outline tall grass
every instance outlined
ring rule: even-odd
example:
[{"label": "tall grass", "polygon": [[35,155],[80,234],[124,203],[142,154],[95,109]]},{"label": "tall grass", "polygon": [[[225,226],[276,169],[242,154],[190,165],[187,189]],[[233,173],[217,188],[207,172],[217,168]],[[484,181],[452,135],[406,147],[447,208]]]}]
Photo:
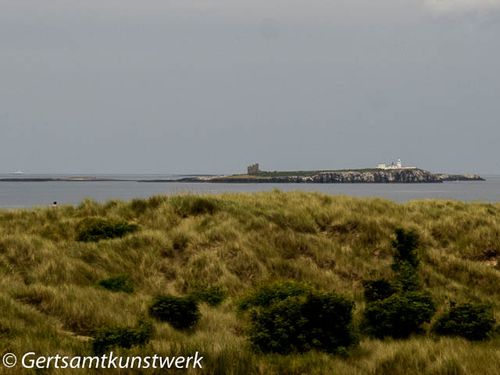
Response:
[{"label": "tall grass", "polygon": [[[206,358],[204,374],[497,374],[500,363],[498,334],[487,342],[471,343],[458,338],[438,338],[429,333],[400,341],[363,339],[358,348],[345,357],[315,353],[285,356],[255,354],[248,343],[245,320],[237,313],[238,302],[256,286],[279,280],[297,280],[324,291],[334,291],[356,301],[355,321],[359,322],[364,304],[362,280],[391,276],[393,231],[398,227],[415,230],[421,239],[420,253],[420,278],[442,312],[451,300],[458,303],[472,301],[491,304],[498,322],[500,315],[500,205],[451,201],[417,201],[401,204],[379,199],[359,199],[308,193],[275,191],[268,193],[162,197],[127,202],[113,201],[101,204],[88,200],[77,206],[0,212],[0,352],[22,353],[29,350],[45,354],[86,354],[92,351],[91,338],[96,331],[110,327],[135,327],[145,315],[155,295],[185,295],[212,288],[223,290],[226,297],[219,306],[200,304],[201,318],[194,331],[177,331],[165,323],[154,322],[154,335],[146,346],[122,350],[126,353],[172,355],[201,351]],[[78,224],[88,216],[138,225],[138,230],[122,237],[91,242],[78,242]],[[118,293],[99,287],[99,281],[124,274],[134,285],[134,293]]]}]

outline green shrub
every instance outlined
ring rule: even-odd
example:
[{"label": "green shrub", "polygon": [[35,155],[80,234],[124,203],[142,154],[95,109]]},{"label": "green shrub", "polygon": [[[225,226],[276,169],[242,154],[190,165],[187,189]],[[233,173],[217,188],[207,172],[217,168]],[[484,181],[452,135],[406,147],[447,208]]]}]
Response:
[{"label": "green shrub", "polygon": [[389,297],[394,294],[396,290],[388,280],[382,279],[378,279],[376,280],[369,280],[363,281],[364,292],[364,296],[367,302],[371,302],[385,299]]},{"label": "green shrub", "polygon": [[418,269],[419,261],[417,253],[417,249],[419,245],[419,238],[417,233],[413,231],[407,231],[398,227],[395,232],[395,238],[392,242],[392,245],[395,251],[392,267],[396,274],[394,284],[399,290],[401,292],[418,291],[420,288],[420,281],[418,273]]},{"label": "green shrub", "polygon": [[252,307],[269,307],[273,302],[284,300],[290,297],[305,295],[309,293],[312,289],[307,285],[291,281],[283,281],[263,286],[258,289],[248,296],[242,299],[238,307],[242,310],[246,310]]},{"label": "green shrub", "polygon": [[119,238],[129,233],[135,232],[138,228],[137,225],[128,223],[123,221],[119,221],[95,217],[83,219],[77,226],[77,241],[86,242],[95,242],[106,239]]},{"label": "green shrub", "polygon": [[411,292],[402,294],[395,294],[388,298],[380,301],[369,302],[364,312],[365,325],[366,329],[369,334],[379,338],[387,337],[400,338],[405,338],[414,333],[419,333],[424,322],[429,322],[436,310],[435,306],[431,298],[428,294],[421,292]]},{"label": "green shrub", "polygon": [[313,293],[308,295],[303,311],[304,316],[308,318],[309,324],[305,327],[309,334],[309,341],[315,349],[322,350],[328,352],[335,352],[341,349],[345,349],[351,346],[357,342],[357,338],[354,333],[354,329],[352,323],[352,315],[354,307],[354,302],[333,293]]},{"label": "green shrub", "polygon": [[448,312],[437,320],[432,330],[440,335],[453,336],[460,336],[470,340],[485,340],[494,327],[495,321],[491,307],[484,305],[468,303],[462,305],[452,306]]},{"label": "green shrub", "polygon": [[98,285],[106,289],[114,292],[118,292],[133,293],[134,287],[132,280],[126,275],[120,275],[118,276],[98,281]]},{"label": "green shrub", "polygon": [[153,334],[153,327],[150,322],[142,321],[137,327],[131,328],[105,328],[96,332],[92,344],[93,350],[95,354],[102,354],[114,347],[119,347],[128,349],[134,346],[139,346],[144,345],[149,342]]},{"label": "green shrub", "polygon": [[334,294],[311,293],[306,296],[294,296],[275,301],[266,307],[258,307],[251,310],[251,319],[250,340],[255,348],[261,352],[285,354],[296,352],[305,352],[313,349],[332,353],[339,352],[345,352],[346,348],[352,346],[356,341],[352,326],[352,316],[353,302]]},{"label": "green shrub", "polygon": [[295,351],[302,352],[312,349],[304,332],[308,321],[303,316],[303,307],[305,303],[305,296],[299,297],[291,297],[284,300],[278,300],[271,306],[261,309],[256,309],[251,312],[251,319],[252,325],[249,332],[250,340],[255,348],[265,353],[273,353],[287,354]]},{"label": "green shrub", "polygon": [[222,301],[226,298],[226,294],[222,288],[215,286],[204,288],[195,291],[190,294],[192,298],[198,301],[207,303],[211,306],[217,306],[222,303]]},{"label": "green shrub", "polygon": [[392,245],[396,252],[394,256],[393,270],[398,271],[400,265],[405,263],[415,268],[419,265],[419,260],[416,251],[419,245],[419,238],[417,233],[413,231],[407,231],[401,228],[395,229],[395,234],[396,238],[392,241]]},{"label": "green shrub", "polygon": [[213,198],[191,195],[184,196],[176,196],[171,199],[172,204],[176,213],[183,217],[194,216],[206,214],[211,214],[215,213],[218,208],[218,202]]},{"label": "green shrub", "polygon": [[167,322],[177,329],[189,329],[196,325],[200,317],[199,309],[196,301],[191,297],[161,296],[157,296],[154,300],[149,309],[150,315],[158,320]]},{"label": "green shrub", "polygon": [[418,291],[421,287],[420,279],[417,268],[413,267],[410,263],[404,262],[398,265],[398,270],[395,275],[394,286],[401,292]]}]

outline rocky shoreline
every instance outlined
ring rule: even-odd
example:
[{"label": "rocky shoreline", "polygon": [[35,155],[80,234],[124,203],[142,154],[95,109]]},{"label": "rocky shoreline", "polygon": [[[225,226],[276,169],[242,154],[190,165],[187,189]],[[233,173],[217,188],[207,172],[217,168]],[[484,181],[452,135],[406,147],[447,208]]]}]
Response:
[{"label": "rocky shoreline", "polygon": [[414,168],[416,169],[371,170],[328,171],[319,172],[311,175],[289,175],[285,176],[275,175],[238,175],[205,177],[191,177],[174,180],[163,180],[141,181],[144,182],[180,182],[203,183],[442,183],[446,181],[485,181],[480,175],[463,175],[435,174],[425,170]]}]

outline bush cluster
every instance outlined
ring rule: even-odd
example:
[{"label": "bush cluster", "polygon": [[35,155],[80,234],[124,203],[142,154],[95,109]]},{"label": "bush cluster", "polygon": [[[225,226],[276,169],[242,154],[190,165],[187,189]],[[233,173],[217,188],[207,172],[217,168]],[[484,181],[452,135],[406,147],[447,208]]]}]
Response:
[{"label": "bush cluster", "polygon": [[417,252],[419,244],[419,238],[417,233],[413,231],[407,231],[401,228],[395,229],[395,238],[392,242],[392,245],[395,251],[393,258],[392,270],[396,273],[395,282],[396,286],[403,292],[420,290],[420,282],[418,274],[418,270],[419,260]]},{"label": "bush cluster", "polygon": [[[416,252],[419,245],[418,235],[414,232],[397,229],[392,244],[395,251],[392,268],[395,273],[395,277],[393,283],[383,279],[366,281],[363,284],[365,289],[364,294],[367,301],[367,306],[364,312],[364,323],[367,333],[379,338],[387,337],[404,338],[414,333],[421,331],[423,324],[430,321],[436,311],[436,307],[429,294],[421,290],[418,274],[419,259]],[[439,335],[460,336],[470,340],[484,340],[494,328],[495,322],[492,311],[488,306],[467,303],[462,305],[452,306],[449,311],[439,318],[431,329]]]},{"label": "bush cluster", "polygon": [[102,354],[108,351],[110,348],[117,347],[128,349],[134,346],[139,346],[144,345],[149,342],[153,334],[153,325],[149,322],[145,321],[141,321],[137,327],[131,328],[125,328],[121,327],[117,328],[104,328],[96,332],[92,344],[93,352],[96,354]]},{"label": "bush cluster", "polygon": [[158,320],[167,322],[177,329],[188,329],[194,327],[200,319],[200,314],[197,302],[191,297],[181,297],[166,295],[168,296],[157,296],[150,307],[149,310],[150,315]]},{"label": "bush cluster", "polygon": [[135,232],[138,228],[137,225],[128,223],[123,221],[119,221],[95,217],[90,217],[82,220],[77,227],[77,241],[86,242],[95,242],[106,239],[120,238],[129,233]]},{"label": "bush cluster", "polygon": [[384,279],[367,281],[363,283],[365,289],[364,293],[367,301],[367,306],[364,312],[364,323],[367,333],[378,338],[388,337],[399,338],[405,338],[412,334],[421,331],[423,324],[430,321],[436,310],[435,304],[429,294],[420,291],[420,285],[418,274],[419,259],[416,253],[419,243],[418,235],[414,232],[401,229],[396,229],[392,245],[395,251],[392,268],[396,274],[394,284]]},{"label": "bush cluster", "polygon": [[265,287],[259,290],[252,296],[244,301],[242,308],[250,310],[250,340],[255,348],[261,352],[286,354],[296,352],[305,352],[314,349],[331,353],[342,352],[357,342],[352,325],[352,311],[355,303],[333,293],[321,293],[305,287],[300,284],[282,283],[274,286]]},{"label": "bush cluster", "polygon": [[436,310],[436,308],[430,296],[423,292],[407,292],[409,293],[395,294],[385,299],[368,303],[364,315],[367,326],[368,333],[379,338],[387,337],[400,338],[405,338],[414,333],[419,332],[423,324],[430,321]]},{"label": "bush cluster", "polygon": [[412,267],[415,268],[419,265],[419,260],[416,251],[419,245],[419,238],[417,233],[411,230],[407,231],[401,228],[397,228],[395,231],[395,238],[392,242],[392,245],[395,250],[394,259],[393,269],[397,271],[400,265],[407,263]]},{"label": "bush cluster", "polygon": [[495,321],[491,307],[480,304],[465,303],[465,304],[452,306],[447,313],[446,313],[437,320],[432,330],[439,334],[447,336],[460,336],[470,340],[485,340],[494,327]]},{"label": "bush cluster", "polygon": [[112,277],[107,279],[99,280],[98,285],[105,289],[115,292],[133,293],[134,287],[132,280],[126,275],[118,275],[120,276]]}]

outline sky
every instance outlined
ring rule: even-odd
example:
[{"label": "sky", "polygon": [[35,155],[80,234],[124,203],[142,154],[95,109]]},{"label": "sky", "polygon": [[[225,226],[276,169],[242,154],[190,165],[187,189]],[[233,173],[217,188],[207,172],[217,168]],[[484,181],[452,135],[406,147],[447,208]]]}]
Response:
[{"label": "sky", "polygon": [[500,174],[500,0],[34,0],[0,0],[0,174],[19,170],[34,173],[239,173],[250,163],[259,162],[264,170],[295,170],[369,167],[401,158],[404,163],[437,172]]}]

